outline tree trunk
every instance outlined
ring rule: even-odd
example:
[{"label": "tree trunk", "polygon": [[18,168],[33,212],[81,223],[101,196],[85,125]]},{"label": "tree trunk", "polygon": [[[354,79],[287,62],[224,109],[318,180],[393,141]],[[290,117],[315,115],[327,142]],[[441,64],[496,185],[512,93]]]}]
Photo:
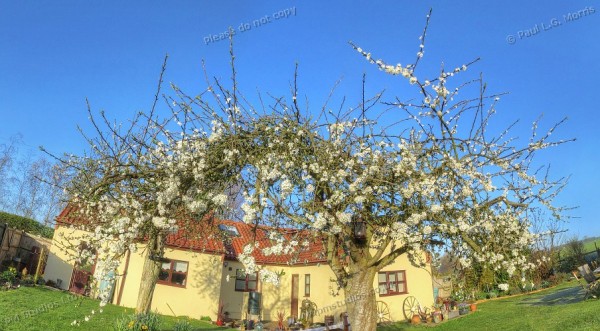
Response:
[{"label": "tree trunk", "polygon": [[158,234],[149,238],[145,256],[137,302],[136,313],[147,313],[151,311],[152,299],[155,287],[161,268],[161,259],[163,256],[163,248],[162,237]]},{"label": "tree trunk", "polygon": [[376,331],[377,323],[376,298],[373,286],[374,279],[376,272],[375,268],[356,270],[356,271],[349,275],[344,291],[347,311],[352,330],[361,331]]}]

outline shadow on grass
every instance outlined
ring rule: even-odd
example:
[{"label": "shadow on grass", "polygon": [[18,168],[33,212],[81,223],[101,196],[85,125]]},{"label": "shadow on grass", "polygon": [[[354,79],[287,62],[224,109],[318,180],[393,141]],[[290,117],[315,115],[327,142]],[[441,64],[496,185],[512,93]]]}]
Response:
[{"label": "shadow on grass", "polygon": [[518,304],[533,306],[549,306],[558,305],[571,304],[583,301],[585,294],[585,290],[579,287],[571,287],[547,295],[531,297],[523,299]]}]

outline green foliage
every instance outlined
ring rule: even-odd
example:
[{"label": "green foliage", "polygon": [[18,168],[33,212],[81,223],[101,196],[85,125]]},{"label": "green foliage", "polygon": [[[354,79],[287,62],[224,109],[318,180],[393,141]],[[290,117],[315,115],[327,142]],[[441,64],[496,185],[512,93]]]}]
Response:
[{"label": "green foliage", "polygon": [[35,285],[34,277],[31,275],[27,275],[23,277],[22,276],[20,283],[20,285],[28,286],[32,286]]},{"label": "green foliage", "polygon": [[208,322],[212,321],[211,317],[207,316],[201,316],[200,320],[205,321],[210,321]]},{"label": "green foliage", "polygon": [[52,238],[55,230],[40,223],[32,219],[8,213],[0,211],[0,224],[7,224],[11,228],[22,230],[28,233],[41,236],[47,238]]},{"label": "green foliage", "polygon": [[178,321],[175,325],[173,331],[191,331],[192,329],[192,324],[187,320],[178,320]]},{"label": "green foliage", "polygon": [[120,319],[115,323],[114,330],[117,331],[160,331],[160,316],[157,314],[151,312],[147,313],[134,314],[126,316]]},{"label": "green foliage", "polygon": [[3,271],[5,272],[0,273],[0,283],[5,284],[3,283],[8,283],[12,284],[14,283],[16,279],[17,273],[16,269],[13,267],[9,267],[8,270]]}]

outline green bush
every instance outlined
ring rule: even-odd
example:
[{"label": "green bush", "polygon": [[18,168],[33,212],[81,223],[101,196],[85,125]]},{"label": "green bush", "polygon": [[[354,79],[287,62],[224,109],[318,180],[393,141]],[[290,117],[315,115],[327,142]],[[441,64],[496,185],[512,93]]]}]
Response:
[{"label": "green bush", "polygon": [[475,293],[475,300],[482,300],[487,298],[488,293],[481,291]]},{"label": "green bush", "polygon": [[190,331],[192,330],[192,326],[190,322],[187,320],[178,320],[174,327],[174,330],[172,331]]},{"label": "green bush", "polygon": [[21,285],[27,286],[31,286],[35,285],[35,283],[34,279],[32,275],[27,275],[21,279],[20,284]]},{"label": "green bush", "polygon": [[212,321],[211,317],[209,316],[201,316],[200,320],[204,321],[208,321],[208,322]]},{"label": "green bush", "polygon": [[487,293],[487,297],[488,299],[492,299],[498,297],[498,292],[496,291],[491,291]]},{"label": "green bush", "polygon": [[17,273],[16,269],[13,267],[9,267],[8,270],[3,271],[5,272],[0,273],[0,283],[7,283],[14,284],[16,279]]},{"label": "green bush", "polygon": [[38,222],[32,219],[0,211],[0,224],[7,224],[11,228],[22,230],[28,233],[37,235],[51,239],[53,237],[54,231],[51,227],[45,226]]},{"label": "green bush", "polygon": [[160,317],[158,314],[150,312],[151,313],[145,313],[129,315],[117,320],[115,324],[113,329],[116,331],[160,331]]}]

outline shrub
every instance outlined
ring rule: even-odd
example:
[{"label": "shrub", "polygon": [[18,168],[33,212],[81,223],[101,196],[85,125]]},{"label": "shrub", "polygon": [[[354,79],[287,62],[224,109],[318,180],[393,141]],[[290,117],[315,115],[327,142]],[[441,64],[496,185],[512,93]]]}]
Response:
[{"label": "shrub", "polygon": [[173,331],[190,331],[192,330],[192,326],[190,322],[187,320],[178,320],[174,327]]},{"label": "shrub", "polygon": [[492,299],[498,297],[498,292],[496,291],[491,291],[487,293],[487,297],[488,299]]},{"label": "shrub", "polygon": [[208,322],[212,321],[211,317],[209,316],[201,316],[200,320],[204,321],[208,321]]},{"label": "shrub", "polygon": [[482,300],[487,298],[488,297],[488,293],[481,291],[476,293],[475,294],[475,300]]},{"label": "shrub", "polygon": [[24,286],[31,286],[35,285],[35,282],[33,276],[29,275],[27,275],[21,278],[20,284]]},{"label": "shrub", "polygon": [[14,283],[16,279],[17,273],[16,269],[13,267],[9,267],[8,270],[3,271],[5,272],[0,273],[0,283],[8,283],[12,284]]},{"label": "shrub", "polygon": [[0,211],[0,224],[6,223],[11,228],[25,231],[32,234],[39,235],[46,238],[52,238],[54,233],[54,229],[50,227],[44,225],[32,219]]},{"label": "shrub", "polygon": [[568,279],[572,276],[566,273],[558,272],[553,275],[550,276],[548,280],[552,285],[556,285],[561,283]]},{"label": "shrub", "polygon": [[160,317],[156,314],[151,312],[149,313],[144,313],[129,315],[117,320],[114,327],[115,331],[160,331]]},{"label": "shrub", "polygon": [[39,285],[43,285],[47,283],[46,282],[44,278],[40,276],[39,278],[38,276],[37,283],[35,284]]}]

